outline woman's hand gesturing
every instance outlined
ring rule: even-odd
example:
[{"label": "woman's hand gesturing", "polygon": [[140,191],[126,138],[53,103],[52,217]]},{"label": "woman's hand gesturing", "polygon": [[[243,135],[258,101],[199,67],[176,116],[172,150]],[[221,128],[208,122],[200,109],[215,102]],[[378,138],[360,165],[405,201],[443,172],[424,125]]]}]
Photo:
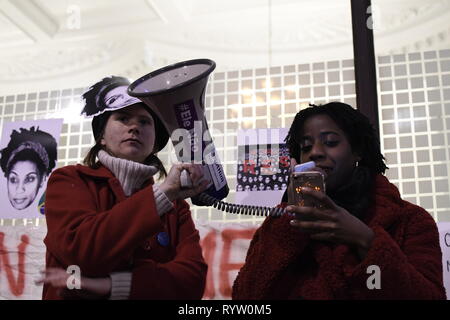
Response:
[{"label": "woman's hand gesturing", "polygon": [[89,299],[91,300],[108,298],[111,292],[111,287],[112,285],[110,277],[96,278],[90,278],[82,276],[80,280],[80,289],[69,289],[67,282],[70,276],[71,275],[61,268],[48,268],[45,270],[41,271],[41,278],[35,281],[36,285],[47,284],[57,289],[57,292],[60,297],[67,299]]}]

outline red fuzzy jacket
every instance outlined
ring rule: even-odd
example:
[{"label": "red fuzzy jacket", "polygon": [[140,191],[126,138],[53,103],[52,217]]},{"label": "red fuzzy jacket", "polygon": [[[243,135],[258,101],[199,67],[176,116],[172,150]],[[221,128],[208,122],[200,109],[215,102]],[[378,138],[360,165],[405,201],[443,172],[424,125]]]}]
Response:
[{"label": "red fuzzy jacket", "polygon": [[[193,223],[188,205],[183,199],[174,203],[175,208],[161,216],[157,214],[151,179],[144,188],[127,198],[124,193],[120,183],[106,167],[102,166],[98,169],[93,169],[80,165],[64,167],[53,172],[49,180],[46,195],[45,211],[48,232],[44,241],[47,247],[46,258],[46,268],[55,267],[66,268],[70,265],[80,266],[82,276],[93,277],[104,277],[113,272],[122,271],[132,271],[132,278],[130,299],[201,299],[205,287],[207,267],[204,261],[199,243],[199,234]],[[53,287],[45,285],[43,291],[43,299],[60,299]],[[167,232],[170,239],[169,245],[164,247],[157,241],[157,234],[163,231]]]},{"label": "red fuzzy jacket", "polygon": [[[424,209],[402,200],[396,187],[380,174],[376,179],[375,186],[374,205],[370,208],[364,221],[373,231],[375,235],[371,247],[363,261],[359,260],[356,250],[346,245],[311,240],[306,234],[288,224],[291,219],[287,216],[276,218],[269,217],[256,232],[248,250],[246,261],[234,282],[232,294],[233,299],[317,299],[321,300],[332,299],[445,299],[445,291],[443,284],[442,254],[439,243],[439,235],[435,221]],[[368,267],[372,265],[379,266],[381,273],[381,289],[368,289],[367,282],[374,273]]]}]

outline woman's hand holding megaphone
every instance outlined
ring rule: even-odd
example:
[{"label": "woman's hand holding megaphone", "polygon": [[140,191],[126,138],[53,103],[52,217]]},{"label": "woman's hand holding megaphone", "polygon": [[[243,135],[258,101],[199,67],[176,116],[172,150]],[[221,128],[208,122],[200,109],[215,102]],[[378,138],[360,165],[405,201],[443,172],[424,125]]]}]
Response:
[{"label": "woman's hand holding megaphone", "polygon": [[[170,201],[188,198],[196,195],[206,190],[209,183],[207,180],[203,180],[204,173],[203,175],[202,165],[196,164],[189,164],[186,163],[182,164],[176,164],[172,166],[165,180],[160,186],[160,190],[164,192]],[[186,174],[186,172],[189,179],[183,179],[184,180],[190,180],[191,184],[185,182],[182,184],[182,174]]]}]

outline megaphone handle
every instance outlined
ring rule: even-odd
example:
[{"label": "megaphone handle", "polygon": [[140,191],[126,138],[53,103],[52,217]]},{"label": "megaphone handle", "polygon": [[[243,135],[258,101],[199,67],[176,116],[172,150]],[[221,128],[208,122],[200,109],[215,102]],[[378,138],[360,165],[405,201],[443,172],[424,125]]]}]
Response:
[{"label": "megaphone handle", "polygon": [[180,183],[182,188],[188,188],[192,187],[192,182],[189,175],[188,171],[185,169],[184,168],[181,172],[180,177]]},{"label": "megaphone handle", "polygon": [[[203,203],[209,206],[213,206],[219,210],[237,214],[247,214],[261,216],[269,216],[278,217],[286,213],[285,209],[280,207],[275,208],[260,206],[240,205],[227,203],[219,200],[205,193],[201,193],[199,196]],[[188,171],[186,169],[182,169],[180,176],[180,183],[182,188],[187,188],[192,187],[192,182],[189,175]]]}]

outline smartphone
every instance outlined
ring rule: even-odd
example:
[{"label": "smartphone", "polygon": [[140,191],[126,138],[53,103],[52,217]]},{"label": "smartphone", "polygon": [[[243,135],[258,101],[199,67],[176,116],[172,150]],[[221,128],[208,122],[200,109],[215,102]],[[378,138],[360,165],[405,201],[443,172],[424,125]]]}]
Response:
[{"label": "smartphone", "polygon": [[318,207],[321,206],[312,196],[305,195],[301,192],[302,188],[306,187],[310,188],[314,190],[320,191],[325,193],[325,188],[324,177],[322,173],[315,171],[307,171],[303,172],[293,172],[291,175],[291,190],[292,200],[290,204],[299,206]]}]

